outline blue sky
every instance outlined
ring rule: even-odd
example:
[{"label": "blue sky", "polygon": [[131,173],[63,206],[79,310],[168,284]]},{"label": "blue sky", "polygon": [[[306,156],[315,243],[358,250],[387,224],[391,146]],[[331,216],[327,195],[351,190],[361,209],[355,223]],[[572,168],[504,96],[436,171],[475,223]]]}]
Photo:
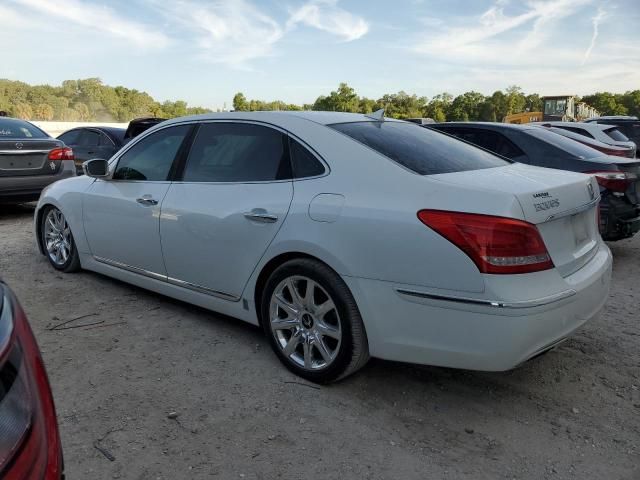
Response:
[{"label": "blue sky", "polygon": [[401,90],[430,97],[445,90],[455,95],[472,89],[487,94],[516,83],[526,91],[544,94],[587,93],[606,90],[617,92],[640,88],[640,0],[306,0],[111,0],[1,0],[0,5],[0,41],[3,47],[0,77],[35,83],[59,84],[63,79],[99,77],[106,83],[147,91],[158,99],[185,99],[192,105],[216,108],[230,106],[233,95],[240,90],[249,98],[307,103],[337,87],[339,82],[348,82],[359,94],[374,98]]}]

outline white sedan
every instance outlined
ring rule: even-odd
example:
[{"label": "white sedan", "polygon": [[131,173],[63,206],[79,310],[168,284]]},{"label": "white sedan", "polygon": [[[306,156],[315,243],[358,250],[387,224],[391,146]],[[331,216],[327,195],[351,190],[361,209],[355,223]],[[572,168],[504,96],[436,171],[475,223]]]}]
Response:
[{"label": "white sedan", "polygon": [[92,160],[84,164],[87,175],[57,182],[43,192],[34,215],[39,249],[61,271],[91,270],[261,326],[280,360],[295,373],[317,383],[341,379],[363,366],[369,357],[459,368],[498,371],[509,369],[557,345],[599,312],[608,296],[612,259],[597,230],[598,185],[587,175],[515,164],[446,135],[406,122],[365,115],[328,112],[237,112],[178,118],[164,122],[141,135],[108,160]]}]

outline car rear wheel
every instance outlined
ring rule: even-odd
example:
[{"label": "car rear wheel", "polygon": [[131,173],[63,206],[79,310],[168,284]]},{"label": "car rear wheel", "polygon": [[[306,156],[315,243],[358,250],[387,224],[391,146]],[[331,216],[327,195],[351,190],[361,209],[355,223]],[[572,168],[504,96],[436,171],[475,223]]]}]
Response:
[{"label": "car rear wheel", "polygon": [[369,357],[366,333],[357,305],[346,284],[334,271],[320,262],[310,259],[296,259],[285,263],[276,269],[268,279],[263,292],[261,309],[263,327],[273,349],[281,361],[294,373],[313,382],[326,383],[341,379],[353,373],[365,365]]},{"label": "car rear wheel", "polygon": [[43,248],[48,259],[52,266],[58,270],[65,272],[72,272],[80,270],[80,260],[70,227],[61,211],[55,207],[49,206],[43,213],[40,231],[42,236],[42,242]]}]

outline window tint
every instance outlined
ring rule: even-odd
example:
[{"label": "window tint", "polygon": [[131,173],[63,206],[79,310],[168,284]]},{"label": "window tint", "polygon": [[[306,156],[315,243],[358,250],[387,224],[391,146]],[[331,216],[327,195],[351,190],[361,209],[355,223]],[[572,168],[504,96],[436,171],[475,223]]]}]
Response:
[{"label": "window tint", "polygon": [[28,122],[22,120],[5,118],[0,118],[0,139],[10,138],[13,139],[44,138],[48,138],[48,135],[34,125]]},{"label": "window tint", "polygon": [[602,155],[602,153],[577,141],[553,132],[543,127],[533,127],[525,130],[525,133],[530,135],[540,140],[576,157],[585,159],[590,158],[594,158]]},{"label": "window tint", "polygon": [[426,175],[472,170],[509,165],[507,161],[433,130],[407,122],[359,122],[336,124],[330,126],[395,161],[401,165],[419,174]]},{"label": "window tint", "polygon": [[83,129],[77,139],[77,145],[81,147],[93,147],[98,146],[100,137],[99,133],[93,130]]},{"label": "window tint", "polygon": [[80,134],[81,130],[73,130],[68,132],[67,132],[59,136],[58,139],[65,143],[65,145],[69,146],[70,145],[75,145]]},{"label": "window tint", "polygon": [[587,131],[583,129],[574,127],[559,126],[557,127],[578,134],[594,139],[593,135]]},{"label": "window tint", "polygon": [[489,130],[472,128],[462,128],[460,129],[443,129],[443,131],[448,132],[467,141],[507,158],[512,159],[526,156],[524,152],[506,137],[503,134]]},{"label": "window tint", "polygon": [[113,141],[105,134],[104,133],[100,133],[100,137],[99,144],[101,146],[105,146],[112,147],[115,145]]},{"label": "window tint", "polygon": [[165,128],[150,135],[138,142],[123,154],[120,158],[113,178],[121,180],[137,180],[160,181],[167,180],[174,159],[191,126],[186,124],[172,127]]},{"label": "window tint", "polygon": [[618,128],[610,128],[603,131],[611,138],[616,141],[629,141],[629,138],[622,133]]},{"label": "window tint", "polygon": [[273,129],[258,125],[238,123],[203,123],[200,127],[189,153],[183,176],[183,181],[190,182],[242,182],[282,180],[291,178],[291,166],[286,154],[285,148],[287,136]]},{"label": "window tint", "polygon": [[293,168],[294,178],[303,178],[316,176],[324,174],[325,170],[324,166],[308,149],[304,147],[298,142],[290,138],[290,151]]}]

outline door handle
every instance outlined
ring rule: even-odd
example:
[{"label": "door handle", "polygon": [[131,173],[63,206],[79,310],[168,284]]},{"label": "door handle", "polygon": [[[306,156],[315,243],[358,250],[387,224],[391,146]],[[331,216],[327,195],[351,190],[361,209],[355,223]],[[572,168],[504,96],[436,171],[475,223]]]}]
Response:
[{"label": "door handle", "polygon": [[152,198],[148,197],[141,197],[136,199],[136,201],[140,204],[144,206],[153,206],[158,204],[158,201]]},{"label": "door handle", "polygon": [[270,214],[265,211],[266,210],[260,209],[256,209],[249,212],[243,213],[244,217],[250,220],[255,221],[261,223],[273,223],[277,222],[278,218],[276,215]]}]

